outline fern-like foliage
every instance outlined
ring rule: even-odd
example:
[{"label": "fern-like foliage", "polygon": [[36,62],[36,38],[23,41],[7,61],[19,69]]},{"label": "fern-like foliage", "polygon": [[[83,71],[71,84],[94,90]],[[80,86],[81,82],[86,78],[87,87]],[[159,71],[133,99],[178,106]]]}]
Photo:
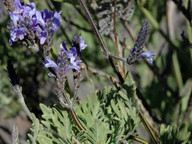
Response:
[{"label": "fern-like foliage", "polygon": [[[32,127],[30,130],[30,134],[28,134],[29,139],[28,139],[27,143],[30,144],[61,144],[72,143],[72,135],[70,135],[72,131],[71,132],[69,120],[67,115],[68,115],[66,111],[60,111],[60,112],[55,108],[49,108],[42,104],[40,104],[40,106],[43,112],[43,117],[44,119],[41,124],[37,118],[33,115],[33,122]],[[62,122],[60,121],[61,119],[62,121]]]},{"label": "fern-like foliage", "polygon": [[137,101],[135,98],[135,89],[134,82],[131,77],[129,73],[128,73],[125,81],[123,89],[120,91],[117,90],[112,87],[106,87],[103,92],[99,92],[98,96],[102,103],[101,107],[104,111],[109,120],[109,124],[111,128],[112,132],[111,139],[111,143],[118,143],[120,139],[127,139],[135,130],[140,122],[140,120],[138,116],[139,110],[137,103]]},{"label": "fern-like foliage", "polygon": [[75,109],[80,119],[88,131],[88,133],[82,133],[79,137],[79,141],[84,142],[85,139],[92,143],[119,143],[119,141],[123,139],[127,139],[135,130],[140,122],[140,120],[138,116],[139,110],[137,106],[137,102],[135,98],[135,91],[134,82],[129,74],[128,74],[122,90],[120,91],[112,87],[105,87],[103,91],[98,92],[98,93],[93,95],[91,99],[88,95],[85,101],[80,102],[79,105],[76,105]]},{"label": "fern-like foliage", "polygon": [[178,129],[176,125],[172,127],[168,126],[166,129],[164,125],[161,126],[160,131],[160,144],[190,144],[192,143],[192,139],[190,140],[189,140],[191,133],[192,132],[188,131],[188,124],[184,122]]},{"label": "fern-like foliage", "polygon": [[[30,144],[53,144],[53,135],[50,133],[44,130],[42,123],[41,125],[38,119],[34,116],[34,113],[33,115],[33,121],[32,128],[29,130],[31,131],[30,134],[28,134],[29,139],[28,139],[27,143]],[[59,142],[59,140],[56,141]]]},{"label": "fern-like foliage", "polygon": [[84,133],[80,133],[78,136],[78,140],[81,142],[102,143],[104,144],[107,143],[107,135],[111,133],[108,122],[109,121],[107,116],[106,116],[104,112],[101,108],[101,104],[96,94],[93,94],[92,99],[89,95],[84,101],[81,101],[77,106],[76,104],[75,110],[81,121],[84,125],[84,126],[87,130],[88,131]]},{"label": "fern-like foliage", "polygon": [[138,116],[139,110],[135,96],[135,90],[134,83],[129,74],[128,73],[126,80],[122,89],[118,90],[112,87],[105,87],[104,90],[93,94],[92,96],[88,96],[84,101],[77,102],[74,106],[74,110],[78,118],[86,131],[80,131],[77,127],[70,114],[70,111],[62,108],[57,105],[50,107],[40,104],[40,107],[43,113],[42,117],[43,119],[40,124],[39,120],[33,116],[34,120],[31,131],[31,134],[28,135],[29,137],[28,143],[32,144],[35,143],[39,143],[43,144],[45,143],[56,144],[69,143],[73,143],[73,137],[79,141],[77,142],[84,143],[103,144],[120,143],[120,140],[127,140],[130,135],[134,133],[140,121]]},{"label": "fern-like foliage", "polygon": [[41,121],[44,126],[58,134],[59,136],[64,138],[67,142],[72,143],[72,136],[74,135],[72,129],[72,125],[68,116],[68,112],[60,107],[56,105],[55,105],[52,107],[46,107],[45,105],[41,104],[40,103],[40,107],[43,112],[42,118],[43,116],[44,120],[42,121]]}]

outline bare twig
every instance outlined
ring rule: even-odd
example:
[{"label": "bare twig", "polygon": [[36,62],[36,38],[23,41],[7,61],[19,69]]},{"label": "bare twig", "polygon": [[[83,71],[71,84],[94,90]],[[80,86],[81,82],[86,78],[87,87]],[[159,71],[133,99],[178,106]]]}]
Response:
[{"label": "bare twig", "polygon": [[[125,37],[123,41],[123,46],[122,55],[124,58],[125,54],[126,44],[126,39]],[[123,68],[123,73],[126,74],[125,65],[125,63],[123,63],[122,68],[123,66],[122,70]],[[124,74],[124,78],[125,80],[125,76]]]},{"label": "bare twig", "polygon": [[172,39],[172,42],[175,38],[174,29],[174,24],[173,19],[174,15],[173,17],[174,11],[174,3],[172,1],[168,1],[167,4],[167,15],[166,13],[167,17],[167,29],[168,35],[171,41]]}]

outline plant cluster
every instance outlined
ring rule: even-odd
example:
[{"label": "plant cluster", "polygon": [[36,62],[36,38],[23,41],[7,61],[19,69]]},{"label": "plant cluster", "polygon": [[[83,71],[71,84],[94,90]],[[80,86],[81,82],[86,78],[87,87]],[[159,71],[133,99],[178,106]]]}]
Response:
[{"label": "plant cluster", "polygon": [[[98,0],[100,1],[91,0],[86,2],[83,0],[74,1],[66,0],[60,0],[60,2],[69,4],[75,7],[82,16],[90,25],[92,30],[87,29],[64,17],[61,10],[49,0],[46,1],[51,11],[46,9],[38,11],[35,2],[24,1],[22,4],[20,0],[3,0],[8,12],[10,19],[7,28],[10,34],[9,45],[13,46],[18,42],[20,46],[27,47],[26,54],[29,50],[31,54],[37,55],[44,67],[49,70],[49,78],[54,80],[55,92],[57,103],[52,102],[52,106],[47,106],[42,103],[38,103],[43,114],[39,117],[30,110],[24,98],[19,73],[17,73],[11,61],[7,60],[7,70],[10,81],[17,96],[18,102],[32,123],[27,140],[27,144],[48,144],[83,143],[104,144],[121,143],[125,144],[139,142],[145,144],[153,143],[158,144],[192,144],[191,127],[191,123],[183,122],[183,120],[189,120],[191,116],[186,116],[186,113],[190,115],[192,98],[191,93],[191,87],[192,82],[190,77],[186,74],[185,81],[181,76],[180,67],[177,56],[173,51],[174,48],[177,52],[183,52],[178,45],[172,42],[161,29],[157,21],[151,15],[147,9],[150,4],[141,0],[133,1],[135,0]],[[158,65],[152,58],[160,56],[155,54],[154,50],[147,52],[145,47],[147,38],[151,39],[149,32],[150,23],[168,42],[171,48],[168,54],[173,57],[172,62],[178,88],[174,91],[169,85],[166,75],[170,65],[169,62],[162,72],[159,70]],[[90,67],[86,59],[86,50],[91,47],[86,37],[77,33],[73,34],[71,39],[67,36],[62,26],[63,20],[80,29],[92,33],[94,30],[94,35],[97,39],[102,53],[108,61],[108,65],[112,68],[116,76],[111,75],[99,70]],[[132,77],[135,78],[131,71],[126,70],[127,67],[139,64],[142,57],[146,65],[153,71],[160,83],[153,83],[151,92],[139,89],[141,85],[135,83]],[[114,86],[106,86],[101,90],[94,89],[94,91],[83,100],[78,96],[83,77],[87,77],[91,84],[93,84],[88,75],[87,70],[91,72],[105,77],[111,81]],[[142,22],[137,38],[132,33],[127,22],[132,18],[135,7],[138,7],[145,15],[149,19]],[[173,116],[174,118],[179,112],[181,116],[177,122],[179,126],[166,122],[172,118],[163,118],[163,112],[169,104],[174,104],[178,107],[185,107],[179,111],[175,110]],[[121,41],[117,33],[117,22],[124,23],[134,42],[133,48],[129,48],[126,44],[125,39]],[[159,84],[163,85],[167,97],[162,102],[161,109],[156,110],[154,98],[150,98],[151,94],[159,91]],[[53,43],[55,38],[54,34],[61,29],[62,34],[66,36],[67,42],[62,42],[61,47],[57,54]],[[115,45],[115,54],[109,49],[102,37],[102,35],[112,39]],[[12,144],[18,144],[20,140],[17,127],[15,125],[12,132]],[[145,128],[145,132],[149,135],[150,139],[141,138],[142,134],[139,134],[138,130],[141,125]],[[190,38],[188,39],[182,32],[182,37],[186,45],[191,48]],[[93,17],[89,11],[88,6],[93,13],[98,11],[98,17]],[[179,7],[185,15],[187,12],[183,7]],[[181,97],[189,97],[187,106],[186,101]],[[129,51],[129,55],[124,54],[126,47]],[[97,26],[93,19],[99,18]],[[179,6],[183,3],[172,0]],[[185,16],[190,21],[190,15]],[[191,6],[191,0],[187,3]],[[91,52],[91,58],[95,52]],[[150,107],[154,107],[155,113]],[[81,13],[80,7],[85,14]],[[191,66],[191,61],[187,67]],[[141,69],[144,74],[145,69]],[[183,86],[183,80],[186,82]],[[156,116],[158,112],[160,117]],[[71,46],[67,45],[71,42]],[[190,55],[192,54],[190,48]],[[175,99],[169,97],[176,97]]]}]

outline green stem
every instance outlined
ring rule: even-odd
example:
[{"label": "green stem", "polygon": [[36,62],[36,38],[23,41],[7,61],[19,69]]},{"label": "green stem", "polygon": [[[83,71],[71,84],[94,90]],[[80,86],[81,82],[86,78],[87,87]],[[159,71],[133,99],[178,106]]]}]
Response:
[{"label": "green stem", "polygon": [[129,139],[131,139],[144,144],[151,144],[149,142],[145,141],[145,140],[135,136],[131,135],[130,137],[129,135]]},{"label": "green stem", "polygon": [[14,88],[14,90],[18,96],[18,100],[22,107],[25,112],[30,119],[32,122],[33,120],[32,113],[30,112],[26,104],[25,103],[24,98],[22,94],[22,88],[18,85],[16,85],[12,88]]},{"label": "green stem", "polygon": [[148,124],[144,117],[140,112],[139,115],[139,116],[142,122],[145,127],[151,138],[155,144],[158,144],[157,140],[151,129]]}]

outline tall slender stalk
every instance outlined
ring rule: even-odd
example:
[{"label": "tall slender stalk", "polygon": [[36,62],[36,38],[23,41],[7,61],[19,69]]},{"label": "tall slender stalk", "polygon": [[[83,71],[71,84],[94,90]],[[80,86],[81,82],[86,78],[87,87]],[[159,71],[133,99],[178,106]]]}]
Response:
[{"label": "tall slender stalk", "polygon": [[107,48],[108,49],[105,44],[96,26],[88,9],[84,1],[85,0],[78,0],[79,2],[79,3],[83,9],[88,20],[90,24],[96,35],[97,39],[98,39],[102,49],[105,55],[108,57],[109,52],[108,52]]}]

